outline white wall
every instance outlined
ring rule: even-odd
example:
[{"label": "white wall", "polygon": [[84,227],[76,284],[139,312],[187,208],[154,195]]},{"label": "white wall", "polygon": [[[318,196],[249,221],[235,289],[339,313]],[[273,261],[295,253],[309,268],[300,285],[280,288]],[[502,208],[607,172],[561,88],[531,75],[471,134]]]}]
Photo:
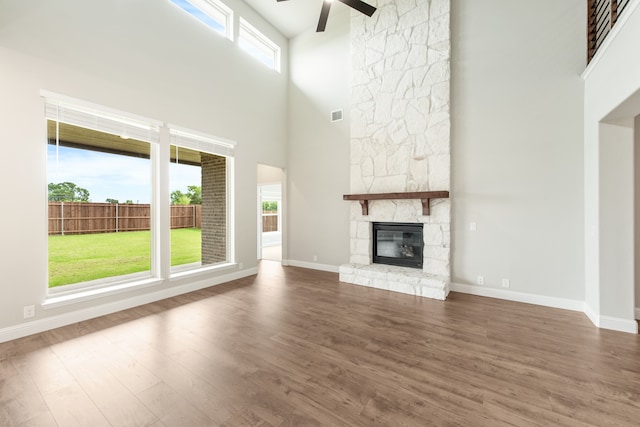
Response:
[{"label": "white wall", "polygon": [[637,54],[637,42],[640,38],[640,1],[630,3],[609,37],[583,75],[585,86],[584,128],[585,160],[585,181],[586,289],[585,302],[592,321],[599,326],[633,332],[638,328],[633,316],[634,300],[634,277],[635,263],[633,237],[633,165],[634,119],[640,112],[640,58]]},{"label": "white wall", "polygon": [[[256,266],[256,164],[260,162],[285,167],[286,161],[288,70],[279,73],[268,69],[239,49],[237,45],[213,33],[167,1],[145,0],[134,1],[62,0],[54,2],[43,0],[24,2],[0,0],[0,133],[5,162],[0,171],[0,180],[13,186],[7,197],[17,209],[4,209],[0,224],[0,294],[0,332],[23,323],[22,307],[36,304],[36,322],[55,316],[82,313],[108,303],[115,307],[118,301],[187,283],[166,281],[154,288],[45,311],[39,307],[46,295],[47,263],[46,152],[42,89],[201,131],[236,141],[235,182],[236,259],[247,269]],[[243,16],[283,47],[283,64],[287,63],[287,41],[243,3],[236,1],[228,3],[243,12]]]},{"label": "white wall", "polygon": [[634,190],[634,260],[635,301],[635,306],[637,313],[635,318],[639,318],[640,312],[640,269],[635,268],[635,266],[640,266],[640,114],[634,118],[634,180],[633,184]]},{"label": "white wall", "polygon": [[[583,85],[580,75],[584,69],[586,44],[584,33],[587,6],[582,0],[529,2],[452,0],[452,145],[453,249],[452,282],[475,286],[476,275],[485,276],[486,288],[501,288],[501,278],[511,279],[511,291],[548,297],[578,308],[584,298],[583,179],[582,113]],[[340,223],[348,212],[340,199],[348,190],[348,126],[330,136],[334,126],[327,119],[330,110],[348,102],[350,89],[341,75],[348,72],[348,34],[336,28],[320,37],[310,32],[290,41],[291,57],[289,179],[291,193],[290,206],[290,258],[311,263],[315,254],[323,264],[340,265],[348,260],[348,226]],[[334,231],[322,226],[325,212],[331,215]],[[467,231],[470,221],[478,222],[478,232]],[[319,215],[318,205],[327,206]]]},{"label": "white wall", "polygon": [[[582,0],[519,2],[504,0],[452,0],[452,7],[452,258],[453,282],[474,288],[478,274],[484,276],[485,284],[482,288],[501,288],[501,279],[510,278],[510,291],[556,298],[560,305],[579,306],[584,297],[583,226],[583,163],[582,130],[583,87],[580,76],[585,66],[585,44],[586,2]],[[477,232],[469,231],[469,222],[477,222]]]},{"label": "white wall", "polygon": [[257,181],[258,185],[281,184],[283,177],[283,169],[274,167],[268,165],[258,164],[257,167]]},{"label": "white wall", "polygon": [[[349,261],[349,203],[342,200],[342,195],[349,193],[349,145],[350,61],[349,16],[345,8],[335,8],[332,12],[325,32],[321,34],[312,30],[291,40],[289,45],[291,60],[290,66],[289,109],[289,166],[287,171],[288,185],[288,256],[290,264],[312,266],[337,270],[337,266]],[[330,111],[344,108],[345,120],[337,122],[330,122]]]}]

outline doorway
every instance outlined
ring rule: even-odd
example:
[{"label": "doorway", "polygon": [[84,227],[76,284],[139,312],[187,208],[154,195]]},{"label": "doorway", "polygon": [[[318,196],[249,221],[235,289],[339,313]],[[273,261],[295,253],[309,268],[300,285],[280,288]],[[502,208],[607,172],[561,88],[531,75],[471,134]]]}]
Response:
[{"label": "doorway", "polygon": [[258,260],[265,260],[282,262],[282,224],[283,216],[282,187],[283,173],[282,169],[270,166],[259,164],[257,168],[258,192],[258,246]]}]

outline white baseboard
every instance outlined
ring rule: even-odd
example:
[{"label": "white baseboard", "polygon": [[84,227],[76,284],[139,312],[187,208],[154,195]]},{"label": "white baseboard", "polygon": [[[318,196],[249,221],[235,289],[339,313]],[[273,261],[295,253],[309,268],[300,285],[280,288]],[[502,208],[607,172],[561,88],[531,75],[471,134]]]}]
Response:
[{"label": "white baseboard", "polygon": [[585,302],[584,305],[584,313],[595,326],[600,327],[600,319],[598,314]]},{"label": "white baseboard", "polygon": [[302,261],[294,260],[283,260],[281,265],[288,266],[292,266],[310,269],[330,272],[339,273],[339,266],[330,265],[311,262]]},{"label": "white baseboard", "polygon": [[525,293],[502,289],[463,284],[451,283],[450,288],[451,291],[506,300],[532,304],[555,308],[559,308],[574,311],[584,312],[584,303],[583,301],[532,294]]},{"label": "white baseboard", "polygon": [[601,328],[613,330],[623,332],[638,334],[638,323],[634,320],[630,320],[605,316],[600,316],[599,319],[600,319],[599,326]]},{"label": "white baseboard", "polygon": [[[631,320],[606,316],[598,315],[590,306],[585,303],[584,312],[594,325],[600,328],[613,330],[623,332],[638,334],[638,324],[635,320]],[[635,312],[635,318],[638,319],[639,310],[636,307]]]},{"label": "white baseboard", "polygon": [[59,315],[39,319],[6,328],[0,329],[0,343],[20,338],[75,323],[98,317],[153,302],[224,283],[257,274],[258,267],[248,269],[183,285],[160,290],[110,303],[102,304],[91,308],[72,311]]},{"label": "white baseboard", "polygon": [[[507,300],[563,309],[583,312],[591,321],[596,327],[618,331],[638,334],[638,324],[636,321],[599,315],[583,301],[560,298],[517,292],[508,290],[462,284],[450,283],[450,291],[452,291]],[[635,315],[636,319],[640,318],[640,309],[635,309]]]}]

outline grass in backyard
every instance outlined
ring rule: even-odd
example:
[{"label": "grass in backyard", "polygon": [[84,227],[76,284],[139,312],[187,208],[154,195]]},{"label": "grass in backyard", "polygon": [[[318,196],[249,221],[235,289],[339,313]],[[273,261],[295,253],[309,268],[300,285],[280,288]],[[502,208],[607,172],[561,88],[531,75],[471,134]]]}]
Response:
[{"label": "grass in backyard", "polygon": [[[49,287],[64,285],[146,271],[150,271],[150,231],[145,231],[108,233],[77,235],[49,236]],[[201,261],[201,229],[173,229],[171,233],[171,266],[179,265]]]}]

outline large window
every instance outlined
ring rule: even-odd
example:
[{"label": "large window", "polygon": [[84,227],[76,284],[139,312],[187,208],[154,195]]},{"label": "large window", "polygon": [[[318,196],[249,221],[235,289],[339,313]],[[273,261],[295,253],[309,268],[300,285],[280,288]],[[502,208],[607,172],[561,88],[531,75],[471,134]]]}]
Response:
[{"label": "large window", "polygon": [[156,123],[97,110],[86,105],[74,105],[67,102],[47,99],[46,104],[48,165],[47,169],[48,191],[49,287],[96,285],[134,278],[148,277],[152,275],[151,201],[152,197],[152,158],[158,142],[158,127]]},{"label": "large window", "polygon": [[170,126],[171,139],[170,154],[171,161],[170,170],[170,194],[172,218],[171,223],[171,272],[228,262],[229,259],[228,190],[228,177],[234,147],[233,143],[192,131]]},{"label": "large window", "polygon": [[[64,298],[70,293],[98,289],[102,292],[138,284],[147,284],[166,278],[166,272],[183,274],[186,270],[224,267],[232,261],[232,229],[229,225],[234,143],[207,135],[82,102],[55,99],[52,94],[46,97],[48,216],[48,262],[50,294]],[[162,158],[169,160],[169,180],[160,179],[160,162]],[[156,201],[170,199],[170,210],[159,209]],[[164,265],[162,260],[170,258],[170,266]],[[169,223],[171,227],[164,229],[159,225]],[[168,222],[162,221],[163,215],[169,215]],[[167,131],[161,139],[161,128]]]},{"label": "large window", "polygon": [[280,72],[280,65],[281,51],[278,45],[276,44],[242,18],[240,18],[239,35],[239,46],[255,58],[270,68]]},{"label": "large window", "polygon": [[170,1],[190,15],[206,25],[218,33],[231,40],[233,39],[233,13],[230,8],[218,1],[214,0],[172,0]]}]

